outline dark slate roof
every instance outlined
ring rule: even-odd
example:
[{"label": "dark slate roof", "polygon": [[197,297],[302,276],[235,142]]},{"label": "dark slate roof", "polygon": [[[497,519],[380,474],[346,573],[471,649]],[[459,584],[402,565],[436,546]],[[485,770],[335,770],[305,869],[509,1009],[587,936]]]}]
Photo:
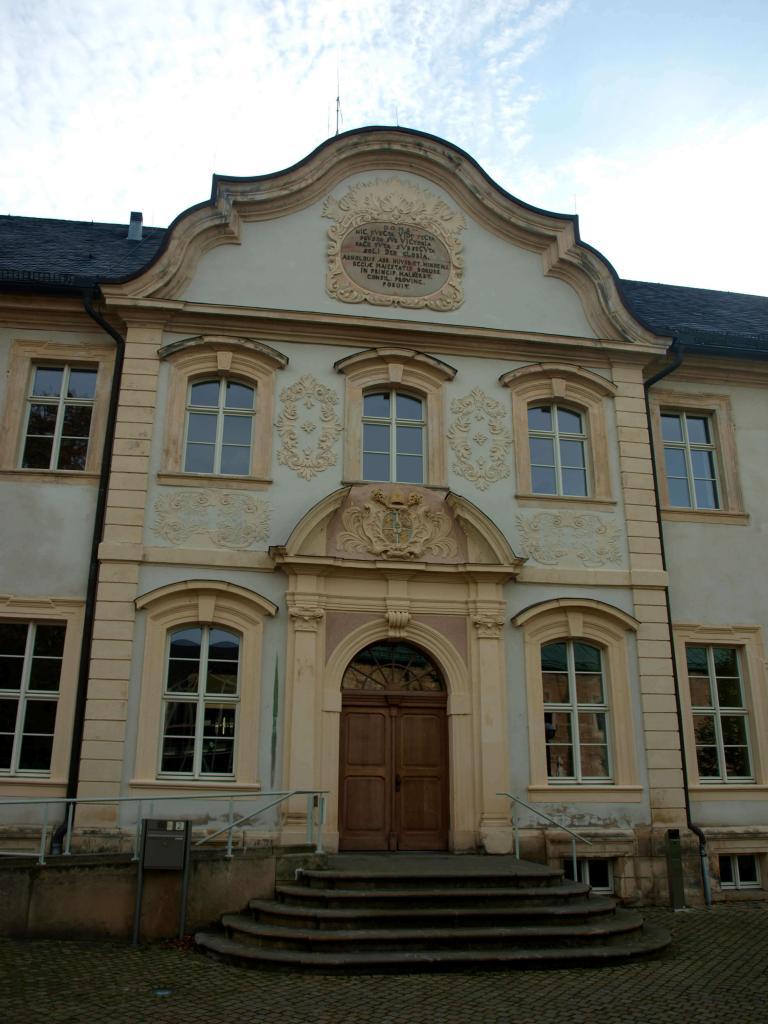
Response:
[{"label": "dark slate roof", "polygon": [[142,240],[135,241],[127,239],[128,225],[0,215],[0,279],[17,280],[44,285],[78,285],[128,276],[147,264],[157,252],[165,234],[165,228],[144,227]]},{"label": "dark slate roof", "polygon": [[[76,287],[129,277],[148,264],[157,253],[167,232],[166,228],[144,227],[142,240],[128,240],[128,225],[0,215],[0,283],[20,283],[43,288]],[[686,344],[714,351],[718,346],[737,347],[756,351],[768,348],[768,297],[621,279],[619,284],[628,305],[650,329],[663,336],[682,335]]]},{"label": "dark slate roof", "polygon": [[657,333],[662,335],[703,332],[707,334],[718,334],[733,338],[768,338],[768,297],[688,287],[622,280],[621,288],[630,307]]}]

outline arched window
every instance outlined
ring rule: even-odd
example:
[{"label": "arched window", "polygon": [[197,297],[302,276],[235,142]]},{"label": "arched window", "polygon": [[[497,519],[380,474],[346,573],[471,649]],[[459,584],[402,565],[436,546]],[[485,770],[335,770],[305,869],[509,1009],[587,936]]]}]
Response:
[{"label": "arched window", "polygon": [[167,344],[159,350],[159,356],[168,366],[166,394],[158,394],[165,419],[165,437],[159,483],[198,484],[194,477],[204,477],[206,486],[245,487],[269,481],[272,453],[272,424],[276,372],[288,363],[287,357],[255,339],[217,336],[198,336]]},{"label": "arched window", "polygon": [[596,372],[572,365],[539,363],[524,366],[504,374],[498,380],[511,390],[514,433],[517,439],[527,438],[527,442],[515,444],[518,499],[535,498],[538,502],[549,497],[601,502],[612,501],[606,416],[616,389],[613,383]]},{"label": "arched window", "polygon": [[599,647],[581,641],[565,640],[541,645],[541,672],[544,713],[544,729],[548,780],[607,782],[611,780],[611,760],[608,725],[608,710],[602,653]]},{"label": "arched window", "polygon": [[581,412],[556,404],[536,405],[528,406],[528,426],[531,473],[531,489],[534,494],[546,494],[574,496],[588,496],[588,483],[586,453],[587,439],[585,417]]},{"label": "arched window", "polygon": [[455,369],[438,359],[417,351],[381,348],[363,351],[337,361],[334,368],[346,377],[344,481],[385,481],[445,486],[447,471],[445,454],[444,385],[455,377]]},{"label": "arched window", "polygon": [[255,388],[239,381],[226,379],[196,381],[190,385],[186,414],[185,454],[184,472],[246,475],[250,472],[256,395]]},{"label": "arched window", "polygon": [[422,650],[407,642],[391,640],[381,640],[367,646],[356,655],[349,664],[342,679],[342,690],[421,692],[443,692],[445,688],[440,670]]},{"label": "arched window", "polygon": [[163,705],[163,726],[160,773],[195,777],[210,776],[232,776],[234,771],[234,753],[240,686],[240,634],[215,625],[209,626],[193,625],[169,631]]},{"label": "arched window", "polygon": [[631,690],[635,673],[631,670],[629,637],[637,628],[638,622],[622,610],[591,599],[561,598],[535,604],[515,616],[512,623],[522,630],[525,649],[525,667],[529,730],[530,776],[529,796],[543,801],[560,801],[566,791],[577,801],[592,790],[603,801],[639,801],[642,797],[635,746]]},{"label": "arched window", "polygon": [[425,435],[426,427],[424,401],[416,395],[393,389],[366,393],[363,398],[362,478],[367,481],[386,481],[410,483],[423,483],[425,479]]}]

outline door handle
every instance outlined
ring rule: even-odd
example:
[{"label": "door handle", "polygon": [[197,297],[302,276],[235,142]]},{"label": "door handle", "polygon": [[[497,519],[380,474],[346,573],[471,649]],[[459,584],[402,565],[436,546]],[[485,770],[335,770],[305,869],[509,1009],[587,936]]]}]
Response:
[{"label": "door handle", "polygon": [[398,774],[396,774],[395,779],[395,792],[399,792],[401,788],[401,776]]}]

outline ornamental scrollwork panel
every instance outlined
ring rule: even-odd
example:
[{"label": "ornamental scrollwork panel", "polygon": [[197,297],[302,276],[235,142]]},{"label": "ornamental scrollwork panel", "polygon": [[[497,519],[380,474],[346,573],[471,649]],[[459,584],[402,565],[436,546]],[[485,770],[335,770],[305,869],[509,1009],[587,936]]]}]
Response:
[{"label": "ornamental scrollwork panel", "polygon": [[305,374],[295,383],[281,390],[280,395],[282,410],[276,422],[276,428],[281,441],[281,446],[277,453],[278,462],[293,470],[302,478],[308,480],[337,463],[335,443],[342,430],[341,420],[337,414],[338,395],[330,388],[322,384],[312,374]]},{"label": "ornamental scrollwork panel", "polygon": [[501,402],[490,397],[481,388],[474,388],[469,395],[452,400],[450,408],[454,417],[448,431],[448,441],[455,458],[452,468],[455,473],[476,485],[483,492],[497,481],[509,477],[511,470],[507,458],[513,442],[512,432],[506,425],[505,409]]},{"label": "ornamental scrollwork panel", "polygon": [[244,549],[268,539],[272,508],[268,501],[240,492],[186,490],[163,495],[155,501],[153,532],[174,546],[187,542],[196,535],[206,535],[214,546],[231,549]]},{"label": "ornamental scrollwork panel", "polygon": [[605,520],[595,513],[566,510],[560,512],[544,511],[527,514],[518,514],[517,520],[520,536],[521,554],[542,564],[555,565],[574,557],[586,568],[595,568],[611,564],[619,564],[622,560],[621,533],[616,524]]},{"label": "ornamental scrollwork panel", "polygon": [[388,495],[379,488],[372,492],[370,499],[359,505],[350,505],[342,513],[343,531],[339,534],[338,545],[342,550],[363,552],[387,559],[416,560],[428,554],[438,557],[451,558],[456,556],[458,548],[455,539],[451,536],[453,521],[447,514],[425,506],[423,496],[413,491],[407,495],[397,490]]}]

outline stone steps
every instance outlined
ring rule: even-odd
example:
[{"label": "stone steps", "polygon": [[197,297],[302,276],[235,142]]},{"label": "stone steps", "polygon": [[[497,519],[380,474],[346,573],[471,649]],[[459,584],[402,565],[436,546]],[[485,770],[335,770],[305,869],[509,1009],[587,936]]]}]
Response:
[{"label": "stone steps", "polygon": [[252,966],[261,964],[320,970],[394,970],[605,963],[661,950],[670,942],[667,933],[644,925],[638,912],[618,908],[614,899],[592,895],[587,885],[562,880],[562,872],[506,857],[396,855],[329,857],[327,870],[299,871],[294,883],[277,885],[274,900],[253,899],[242,913],[223,915],[221,933],[201,932],[195,938],[200,947],[213,956]]}]

